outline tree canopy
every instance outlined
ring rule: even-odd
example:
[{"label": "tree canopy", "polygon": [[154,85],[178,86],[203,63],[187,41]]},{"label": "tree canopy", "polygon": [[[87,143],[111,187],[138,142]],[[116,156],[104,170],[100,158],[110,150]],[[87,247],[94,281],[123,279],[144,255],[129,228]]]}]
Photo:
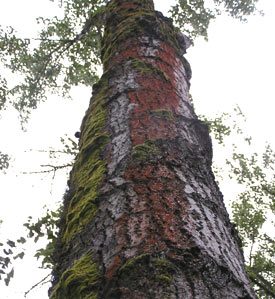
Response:
[{"label": "tree canopy", "polygon": [[[37,17],[37,23],[42,24],[43,28],[35,39],[17,37],[15,29],[11,27],[6,28],[0,27],[0,60],[3,66],[15,74],[23,75],[22,81],[13,86],[2,74],[0,78],[1,85],[0,92],[0,110],[4,110],[8,105],[12,105],[20,113],[22,124],[27,120],[32,109],[36,108],[39,102],[46,100],[48,92],[61,94],[63,96],[69,96],[69,92],[72,86],[79,85],[92,86],[98,79],[98,75],[101,67],[100,50],[104,26],[104,9],[108,0],[59,0],[58,4],[63,13],[63,18],[55,17],[51,19]],[[207,39],[207,30],[211,21],[224,11],[233,17],[245,21],[246,17],[257,12],[256,5],[257,0],[236,1],[232,0],[214,0],[207,2],[207,7],[205,1],[181,0],[171,8],[170,13],[175,23],[183,33],[187,34],[192,40],[201,35]]]}]

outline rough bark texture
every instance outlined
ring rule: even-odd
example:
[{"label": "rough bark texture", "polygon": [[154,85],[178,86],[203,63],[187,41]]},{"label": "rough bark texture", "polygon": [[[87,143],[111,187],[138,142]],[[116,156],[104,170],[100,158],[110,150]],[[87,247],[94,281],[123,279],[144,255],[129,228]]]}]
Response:
[{"label": "rough bark texture", "polygon": [[56,248],[55,257],[57,264],[54,274],[55,279],[50,292],[52,299],[77,298],[235,298],[256,298],[250,286],[244,269],[243,258],[237,234],[229,219],[219,190],[211,170],[212,148],[207,126],[197,119],[189,99],[189,82],[191,71],[188,63],[183,56],[188,46],[188,39],[175,29],[170,20],[153,10],[153,0],[130,1],[112,0],[106,7],[107,16],[105,34],[102,46],[102,59],[104,66],[104,73],[99,83],[94,86],[92,99],[82,124],[79,153],[71,174],[68,191],[64,199],[64,216],[60,225],[60,236]]}]

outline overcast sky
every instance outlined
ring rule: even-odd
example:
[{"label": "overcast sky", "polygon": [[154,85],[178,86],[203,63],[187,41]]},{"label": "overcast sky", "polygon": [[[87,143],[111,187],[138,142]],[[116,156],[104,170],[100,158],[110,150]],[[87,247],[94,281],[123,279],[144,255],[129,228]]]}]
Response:
[{"label": "overcast sky", "polygon": [[[264,17],[257,16],[249,18],[248,24],[242,24],[238,21],[228,17],[222,16],[209,27],[209,41],[198,40],[193,48],[189,49],[187,56],[193,71],[191,90],[195,103],[197,113],[212,115],[219,111],[230,111],[233,105],[238,103],[248,118],[248,126],[250,133],[256,138],[258,145],[264,144],[265,140],[273,141],[275,122],[274,114],[275,102],[274,79],[275,61],[274,57],[275,49],[275,1],[267,0],[259,0],[260,4],[265,13]],[[0,242],[3,237],[15,238],[22,233],[22,225],[29,215],[41,215],[43,205],[52,206],[61,199],[65,189],[67,179],[64,174],[58,175],[53,186],[50,176],[24,175],[19,173],[26,171],[35,171],[40,169],[39,165],[46,161],[47,155],[24,151],[31,149],[46,149],[51,146],[58,146],[59,138],[66,133],[71,137],[77,131],[84,113],[87,107],[90,95],[90,90],[75,90],[73,95],[74,101],[69,101],[51,97],[47,103],[41,105],[33,114],[25,133],[21,132],[16,113],[10,112],[2,117],[0,121],[0,150],[12,154],[14,158],[13,165],[6,175],[0,174],[1,202],[0,219],[4,219],[4,224],[0,230]],[[10,0],[1,2],[0,23],[4,25],[12,25],[27,35],[32,34],[35,23],[35,16],[49,16],[53,13],[54,4],[48,0]],[[24,292],[38,281],[44,274],[36,270],[38,265],[32,260],[28,259],[16,267],[15,279],[11,283],[9,289],[0,284],[0,299],[20,299],[24,297]],[[28,298],[33,299],[47,299],[47,286],[43,289],[31,292]],[[165,10],[172,1],[155,1],[157,10]]]}]

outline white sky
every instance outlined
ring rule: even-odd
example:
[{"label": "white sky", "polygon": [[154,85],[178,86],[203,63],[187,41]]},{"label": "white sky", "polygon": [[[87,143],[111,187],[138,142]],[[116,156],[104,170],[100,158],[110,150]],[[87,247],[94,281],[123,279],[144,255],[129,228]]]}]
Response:
[{"label": "white sky", "polygon": [[[248,24],[242,24],[228,17],[221,17],[211,25],[209,32],[209,41],[198,40],[193,48],[189,49],[187,57],[191,65],[193,72],[191,92],[194,98],[197,113],[201,113],[214,115],[218,111],[229,111],[235,103],[239,104],[248,119],[248,125],[250,132],[256,139],[259,145],[263,144],[265,140],[273,141],[275,97],[274,80],[275,61],[274,57],[275,49],[275,1],[267,0],[260,0],[259,4],[265,13],[265,17],[256,16],[250,18]],[[35,175],[22,175],[20,172],[40,169],[39,165],[46,161],[45,155],[23,152],[29,149],[46,149],[57,144],[60,136],[66,133],[71,137],[77,131],[89,101],[90,91],[81,89],[74,92],[72,101],[67,101],[54,97],[34,111],[26,133],[21,132],[16,113],[5,114],[0,121],[0,151],[11,153],[15,159],[12,167],[6,175],[0,174],[1,202],[0,219],[4,219],[4,224],[0,230],[0,242],[5,235],[12,239],[22,234],[22,223],[26,222],[28,215],[41,215],[43,205],[53,206],[55,202],[61,199],[65,189],[67,179],[64,174],[58,175],[55,184],[51,187],[51,178]],[[11,0],[7,1],[1,0],[0,23],[4,25],[12,25],[28,34],[32,33],[35,25],[35,16],[50,16],[54,9],[54,4],[48,0]],[[0,283],[0,299],[19,299],[24,298],[24,292],[41,279],[45,275],[37,270],[38,264],[32,259],[28,259],[16,266],[15,278],[8,289]],[[47,299],[47,286],[31,293],[27,298],[32,299]],[[157,10],[165,10],[173,1],[155,1]],[[231,195],[226,193],[225,197]]]}]

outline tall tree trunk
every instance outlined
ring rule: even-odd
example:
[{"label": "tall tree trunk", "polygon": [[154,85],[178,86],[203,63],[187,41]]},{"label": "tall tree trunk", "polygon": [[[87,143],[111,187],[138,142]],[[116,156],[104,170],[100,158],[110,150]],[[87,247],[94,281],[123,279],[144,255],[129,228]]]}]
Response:
[{"label": "tall tree trunk", "polygon": [[170,20],[155,12],[152,0],[112,0],[107,5],[105,34],[102,46],[102,57],[104,72],[101,79],[93,88],[93,96],[82,124],[80,143],[80,151],[70,176],[69,189],[64,199],[64,215],[60,227],[60,235],[55,252],[56,268],[54,272],[54,282],[49,294],[51,299],[106,298],[204,298],[256,298],[249,284],[244,268],[244,263],[238,236],[228,217],[222,197],[211,170],[212,148],[207,126],[198,119],[189,100],[189,81],[191,73],[189,65],[183,56],[189,43],[187,38],[174,28]]}]

